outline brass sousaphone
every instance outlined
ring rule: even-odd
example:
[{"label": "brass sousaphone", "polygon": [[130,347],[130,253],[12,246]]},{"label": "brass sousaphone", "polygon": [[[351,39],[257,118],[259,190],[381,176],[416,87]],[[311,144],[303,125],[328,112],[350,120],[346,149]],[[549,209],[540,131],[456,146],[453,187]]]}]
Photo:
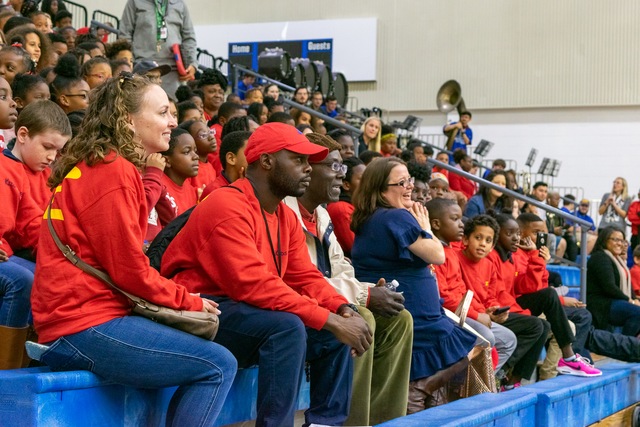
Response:
[{"label": "brass sousaphone", "polygon": [[[449,80],[441,86],[438,92],[436,101],[438,110],[446,114],[456,109],[457,109],[459,115],[468,111],[461,95],[461,85],[455,80]],[[459,129],[456,128],[445,133],[447,136],[446,150],[452,150],[453,142],[458,133]]]}]

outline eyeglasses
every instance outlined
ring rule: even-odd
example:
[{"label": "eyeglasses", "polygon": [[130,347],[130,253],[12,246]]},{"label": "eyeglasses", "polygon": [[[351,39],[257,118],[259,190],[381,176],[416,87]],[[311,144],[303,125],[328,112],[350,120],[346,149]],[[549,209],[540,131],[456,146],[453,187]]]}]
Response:
[{"label": "eyeglasses", "polygon": [[200,139],[204,139],[210,137],[208,136],[213,136],[215,135],[215,131],[212,129],[207,132],[199,132],[196,136]]},{"label": "eyeglasses", "polygon": [[620,244],[626,241],[624,240],[626,239],[616,238],[611,238],[607,239],[615,243]]},{"label": "eyeglasses", "polygon": [[64,96],[69,97],[81,97],[81,98],[86,100],[88,98],[88,94],[86,93],[83,93],[79,94],[64,94]]},{"label": "eyeglasses", "polygon": [[388,186],[400,186],[406,189],[414,185],[415,181],[415,177],[409,177],[411,178],[401,180],[397,183],[390,183],[386,185]]},{"label": "eyeglasses", "polygon": [[335,172],[339,172],[342,174],[346,174],[348,167],[345,165],[339,162],[334,162],[330,164],[326,163],[318,163],[325,166],[330,166],[331,170]]}]

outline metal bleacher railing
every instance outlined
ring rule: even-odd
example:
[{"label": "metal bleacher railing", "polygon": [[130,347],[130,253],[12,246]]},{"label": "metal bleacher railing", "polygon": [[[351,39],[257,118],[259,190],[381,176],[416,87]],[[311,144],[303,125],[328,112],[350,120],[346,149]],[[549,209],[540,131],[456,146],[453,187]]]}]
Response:
[{"label": "metal bleacher railing", "polygon": [[455,173],[475,182],[493,189],[497,190],[518,200],[526,201],[529,204],[537,207],[565,219],[572,221],[576,226],[580,226],[580,248],[581,254],[579,267],[580,269],[580,297],[582,302],[586,303],[586,284],[587,242],[587,231],[592,227],[590,223],[575,216],[511,190],[499,186],[491,182],[474,175],[470,174],[445,163],[440,162],[434,159],[430,158],[428,162],[443,169],[447,170],[451,173]]},{"label": "metal bleacher railing", "polygon": [[[92,22],[97,21],[102,23],[108,26],[119,30],[120,26],[120,19],[116,16],[108,13],[101,10],[94,10],[92,14]],[[108,38],[108,42],[110,43],[114,42],[117,38],[117,34],[110,31]]]},{"label": "metal bleacher railing", "polygon": [[[587,231],[592,227],[590,223],[572,215],[511,190],[499,186],[478,176],[470,174],[452,166],[429,158],[428,162],[462,176],[482,185],[495,189],[515,198],[571,221],[580,226],[581,236],[581,257],[580,264],[570,263],[580,268],[580,294],[582,302],[586,302],[586,272],[587,250]],[[229,76],[234,83],[239,81],[241,73],[251,75],[273,84],[288,92],[294,92],[295,88],[274,79],[269,78],[243,66],[223,60],[229,66]],[[348,124],[339,121],[290,99],[284,98],[283,103],[291,107],[299,109],[313,116],[320,118],[333,125],[351,132],[355,137],[362,134],[361,130]],[[450,154],[451,152],[438,143],[443,141],[441,135],[419,135],[417,139],[436,150]],[[207,52],[199,50],[199,61],[202,66],[208,67],[200,62],[200,58],[207,58],[207,64],[213,64],[219,68],[219,62],[220,58],[216,58]],[[479,164],[480,169],[488,169],[485,165]]]},{"label": "metal bleacher railing", "polygon": [[67,9],[72,15],[72,26],[77,29],[88,26],[88,15],[87,8],[83,5],[67,0],[65,0],[64,3]]}]

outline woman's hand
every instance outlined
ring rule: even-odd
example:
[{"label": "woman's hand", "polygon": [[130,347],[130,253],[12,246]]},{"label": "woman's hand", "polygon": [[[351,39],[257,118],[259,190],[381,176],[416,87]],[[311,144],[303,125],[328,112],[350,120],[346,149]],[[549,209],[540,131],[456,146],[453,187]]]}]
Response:
[{"label": "woman's hand", "polygon": [[4,262],[8,261],[9,257],[8,257],[6,252],[4,250],[0,249],[0,262]]},{"label": "woman's hand", "polygon": [[430,233],[431,233],[431,229],[428,212],[426,208],[423,204],[418,203],[414,203],[412,207],[409,210],[414,217],[417,221],[422,229]]},{"label": "woman's hand", "polygon": [[146,167],[154,167],[159,169],[164,170],[166,165],[166,160],[164,156],[162,154],[158,153],[152,153],[147,156],[146,161]]},{"label": "woman's hand", "polygon": [[213,314],[220,315],[221,311],[217,309],[218,305],[216,302],[204,298],[202,299],[203,305],[202,312],[212,313]]}]

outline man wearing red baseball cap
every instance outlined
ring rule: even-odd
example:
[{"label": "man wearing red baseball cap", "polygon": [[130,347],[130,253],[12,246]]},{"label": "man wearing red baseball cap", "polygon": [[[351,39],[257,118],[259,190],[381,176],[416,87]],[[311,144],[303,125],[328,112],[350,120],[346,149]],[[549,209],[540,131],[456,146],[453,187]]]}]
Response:
[{"label": "man wearing red baseball cap", "polygon": [[309,185],[311,168],[308,160],[319,161],[326,157],[328,150],[310,142],[292,126],[280,123],[268,123],[258,128],[248,140],[245,155],[248,165],[246,177],[215,191],[195,208],[187,223],[166,250],[162,265],[162,274],[187,287],[191,291],[216,300],[221,313],[219,330],[215,340],[229,349],[238,360],[239,368],[259,364],[257,426],[293,426],[298,394],[306,360],[311,366],[311,405],[305,414],[306,424],[341,425],[347,418],[350,400],[353,364],[350,355],[361,355],[369,348],[372,338],[370,329],[351,304],[333,289],[310,260],[301,226],[294,212],[280,201],[286,196],[301,197]]}]

